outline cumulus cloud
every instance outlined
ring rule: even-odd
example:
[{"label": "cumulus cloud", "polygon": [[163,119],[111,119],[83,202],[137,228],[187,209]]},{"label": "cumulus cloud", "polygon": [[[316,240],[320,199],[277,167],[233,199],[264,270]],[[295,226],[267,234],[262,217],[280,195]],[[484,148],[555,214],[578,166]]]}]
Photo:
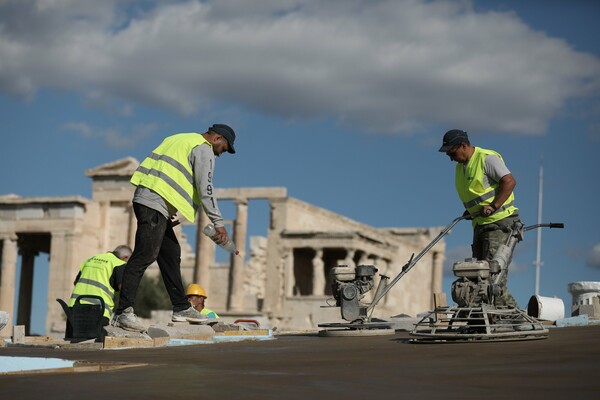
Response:
[{"label": "cumulus cloud", "polygon": [[515,14],[495,12],[476,13],[468,1],[451,2],[439,1],[294,0],[248,1],[243,0],[171,1],[140,1],[6,0],[0,3],[0,91],[29,99],[41,88],[79,91],[88,98],[111,99],[169,109],[189,116],[217,104],[232,104],[243,109],[288,119],[331,117],[366,131],[398,133],[417,131],[430,123],[464,127],[468,129],[535,134],[543,133],[550,119],[569,99],[600,93],[600,59],[574,50],[566,42],[529,29]]},{"label": "cumulus cloud", "polygon": [[105,129],[95,128],[83,122],[69,122],[62,125],[62,130],[79,136],[84,138],[89,139],[103,143],[107,147],[119,150],[126,150],[134,148],[158,131],[158,124],[152,124],[136,125],[125,132],[117,128],[109,128]]},{"label": "cumulus cloud", "polygon": [[587,265],[592,267],[599,268],[600,268],[600,243],[595,245],[592,249],[587,255]]}]

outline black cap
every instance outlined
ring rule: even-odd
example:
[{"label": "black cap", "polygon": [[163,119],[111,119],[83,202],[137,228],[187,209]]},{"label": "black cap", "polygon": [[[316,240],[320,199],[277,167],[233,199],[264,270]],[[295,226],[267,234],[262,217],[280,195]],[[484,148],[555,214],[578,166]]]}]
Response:
[{"label": "black cap", "polygon": [[438,152],[447,152],[453,147],[462,143],[468,143],[469,141],[468,136],[466,131],[461,130],[457,129],[453,129],[446,132],[443,138],[443,143]]},{"label": "black cap", "polygon": [[207,130],[212,131],[224,137],[227,141],[229,145],[229,149],[228,152],[233,154],[236,152],[234,147],[234,143],[236,136],[235,132],[232,128],[225,124],[215,124]]}]

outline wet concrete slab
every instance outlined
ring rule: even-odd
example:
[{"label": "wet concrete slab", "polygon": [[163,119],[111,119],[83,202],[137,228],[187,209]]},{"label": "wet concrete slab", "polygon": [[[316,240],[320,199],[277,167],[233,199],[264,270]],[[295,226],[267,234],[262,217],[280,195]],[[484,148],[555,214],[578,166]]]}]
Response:
[{"label": "wet concrete slab", "polygon": [[404,332],[388,336],[352,337],[319,337],[315,335],[278,336],[276,340],[261,342],[247,342],[155,348],[108,350],[84,350],[10,347],[0,348],[0,356],[37,357],[53,357],[89,363],[129,363],[143,366],[100,372],[10,375],[0,376],[0,391],[2,398],[37,399],[80,399],[182,398],[186,397],[232,399],[396,399],[404,397],[416,398],[557,399],[595,399],[600,391],[598,375],[600,364],[600,325],[551,329],[549,339],[519,342],[436,344],[416,344],[408,342],[409,334]]}]

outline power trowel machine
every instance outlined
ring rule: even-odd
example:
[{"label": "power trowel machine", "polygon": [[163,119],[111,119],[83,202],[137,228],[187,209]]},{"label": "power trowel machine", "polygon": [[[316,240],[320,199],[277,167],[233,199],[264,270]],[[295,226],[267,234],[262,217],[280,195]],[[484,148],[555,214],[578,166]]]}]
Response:
[{"label": "power trowel machine", "polygon": [[[525,227],[519,221],[512,226],[506,243],[500,246],[492,261],[469,259],[453,264],[454,275],[458,278],[452,285],[452,297],[457,305],[452,307],[443,306],[429,312],[415,327],[411,334],[414,342],[494,341],[539,339],[548,337],[548,331],[541,323],[518,308],[509,307],[501,304],[501,282],[509,267],[516,244],[523,240],[524,232],[542,227],[563,228],[563,223],[539,224]],[[342,266],[332,268],[333,284],[333,295],[341,312],[341,316],[347,323],[320,324],[319,327],[328,328],[320,333],[324,336],[355,334],[360,335],[393,332],[391,324],[385,321],[377,321],[371,318],[373,309],[397,282],[440,240],[462,219],[472,219],[472,215],[467,214],[455,219],[420,253],[403,266],[401,271],[390,283],[388,277],[380,274],[380,280],[372,302],[366,303],[361,301],[374,286],[374,279],[377,269],[372,265],[359,265],[354,268]]]}]

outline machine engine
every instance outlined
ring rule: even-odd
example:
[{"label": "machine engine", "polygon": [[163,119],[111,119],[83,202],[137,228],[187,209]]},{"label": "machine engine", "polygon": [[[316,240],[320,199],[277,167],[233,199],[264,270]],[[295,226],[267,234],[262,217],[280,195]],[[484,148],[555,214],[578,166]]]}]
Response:
[{"label": "machine engine", "polygon": [[506,271],[511,260],[514,244],[512,246],[506,245],[501,245],[498,249],[493,259],[489,261],[469,258],[461,262],[457,262],[453,264],[453,273],[458,279],[453,282],[451,290],[453,299],[459,307],[475,307],[484,304],[494,305],[494,299],[500,297],[501,293],[501,287],[499,284],[501,275]]},{"label": "machine engine", "polygon": [[453,264],[453,269],[454,275],[459,278],[453,282],[451,290],[453,300],[460,307],[470,307],[489,302],[488,292],[490,283],[490,266],[488,261],[483,261],[470,258],[462,262],[457,262]]},{"label": "machine engine", "polygon": [[331,273],[333,280],[332,287],[333,295],[336,301],[336,306],[341,307],[341,315],[343,319],[351,322],[360,321],[364,321],[367,317],[367,305],[361,305],[360,301],[364,295],[372,289],[374,285],[374,277],[378,270],[374,265],[359,265],[354,268],[346,265],[331,268]]}]

